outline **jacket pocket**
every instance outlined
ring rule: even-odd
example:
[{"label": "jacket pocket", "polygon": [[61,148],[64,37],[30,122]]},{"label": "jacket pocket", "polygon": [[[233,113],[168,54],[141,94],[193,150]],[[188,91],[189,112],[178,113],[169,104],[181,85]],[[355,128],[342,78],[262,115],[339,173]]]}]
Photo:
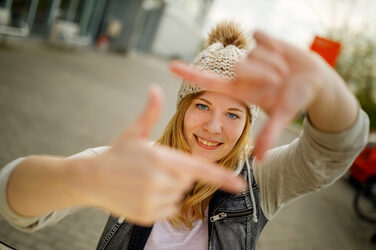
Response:
[{"label": "jacket pocket", "polygon": [[247,216],[251,215],[253,211],[253,209],[252,209],[241,212],[221,212],[216,215],[211,216],[210,218],[210,222],[214,222],[225,218],[233,218]]}]

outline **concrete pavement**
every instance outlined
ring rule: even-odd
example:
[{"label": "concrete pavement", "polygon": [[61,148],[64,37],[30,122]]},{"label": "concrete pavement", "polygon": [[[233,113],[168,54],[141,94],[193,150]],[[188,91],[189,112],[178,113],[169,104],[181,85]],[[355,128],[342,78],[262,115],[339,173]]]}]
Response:
[{"label": "concrete pavement", "polygon": [[[166,101],[165,110],[161,119],[154,131],[152,136],[155,140],[175,110],[175,103],[179,80],[171,76],[168,72],[165,61],[150,56],[132,55],[126,57],[118,55],[105,55],[88,51],[62,51],[38,45],[34,46],[12,46],[0,49],[0,167],[17,157],[33,154],[41,154],[70,155],[90,147],[105,145],[120,133],[137,115],[142,109],[147,93],[148,85],[153,82],[160,84],[165,91]],[[258,249],[264,250],[327,249],[333,250],[374,249],[369,240],[375,228],[360,221],[354,214],[351,203],[355,191],[342,179],[327,189],[303,198],[281,211],[266,227],[258,243]],[[0,240],[19,249],[94,249],[105,222],[107,216],[104,212],[93,209],[85,209],[66,218],[56,225],[41,230],[32,234],[25,234],[14,229],[0,217]],[[294,132],[286,132],[278,144],[288,143],[297,136]],[[261,118],[255,129],[261,128]]]}]

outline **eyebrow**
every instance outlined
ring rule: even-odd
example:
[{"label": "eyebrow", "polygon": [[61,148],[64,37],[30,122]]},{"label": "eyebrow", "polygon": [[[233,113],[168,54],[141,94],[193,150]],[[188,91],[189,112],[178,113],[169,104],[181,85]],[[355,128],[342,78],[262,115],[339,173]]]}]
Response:
[{"label": "eyebrow", "polygon": [[[230,108],[227,110],[232,111],[236,111],[244,113],[244,111],[238,108]],[[209,104],[210,105],[211,105],[213,104],[209,101],[203,98],[199,97],[197,99],[201,100]]]},{"label": "eyebrow", "polygon": [[230,108],[227,110],[232,111],[236,111],[244,113],[244,111],[240,109],[236,108]]}]

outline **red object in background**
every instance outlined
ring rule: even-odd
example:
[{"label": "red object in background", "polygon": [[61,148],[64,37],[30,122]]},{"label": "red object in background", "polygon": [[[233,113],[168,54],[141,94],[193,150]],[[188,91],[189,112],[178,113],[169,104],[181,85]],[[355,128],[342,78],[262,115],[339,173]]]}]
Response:
[{"label": "red object in background", "polygon": [[109,38],[107,36],[103,35],[102,35],[100,36],[99,36],[96,42],[96,46],[95,44],[96,49],[101,50],[106,49],[108,46],[109,42]]},{"label": "red object in background", "polygon": [[376,143],[368,143],[364,150],[361,153],[356,159],[350,169],[350,173],[351,177],[352,177],[361,184],[363,185],[369,180],[372,178],[376,178]]},{"label": "red object in background", "polygon": [[340,53],[341,45],[340,43],[330,40],[317,36],[315,36],[315,38],[310,48],[313,52],[314,51],[320,55],[333,67],[334,67],[337,59]]}]

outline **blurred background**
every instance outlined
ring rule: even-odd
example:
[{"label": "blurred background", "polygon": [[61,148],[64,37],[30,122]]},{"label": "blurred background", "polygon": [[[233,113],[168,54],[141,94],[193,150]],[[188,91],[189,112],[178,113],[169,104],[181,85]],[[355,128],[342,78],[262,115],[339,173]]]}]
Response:
[{"label": "blurred background", "polygon": [[[146,99],[148,86],[152,83],[160,83],[165,93],[166,102],[164,112],[152,135],[152,139],[157,139],[175,110],[176,96],[180,80],[171,75],[168,69],[169,60],[178,58],[189,61],[200,51],[208,31],[220,20],[231,19],[240,22],[250,35],[256,29],[262,29],[301,48],[312,49],[322,55],[344,78],[371,119],[370,142],[375,142],[376,112],[376,2],[372,0],[271,0],[264,1],[244,0],[7,0],[0,0],[0,167],[20,156],[36,154],[71,155],[91,147],[105,145],[116,137],[141,111]],[[366,188],[366,214],[373,217],[375,212],[374,185],[369,188],[376,173],[376,166],[368,153],[352,167],[352,171],[329,188],[300,199],[283,210],[267,225],[258,243],[258,249],[264,250],[269,249],[376,249],[371,240],[376,230],[374,217],[362,219],[356,213],[353,204],[355,195]],[[86,208],[68,217],[59,223],[32,234],[25,234],[14,229],[0,217],[0,240],[18,249],[95,249],[108,215],[100,210]],[[301,118],[286,129],[276,146],[291,142],[301,132]],[[257,122],[255,130],[259,131],[267,116],[263,113]],[[372,151],[372,143],[368,148]]]}]

